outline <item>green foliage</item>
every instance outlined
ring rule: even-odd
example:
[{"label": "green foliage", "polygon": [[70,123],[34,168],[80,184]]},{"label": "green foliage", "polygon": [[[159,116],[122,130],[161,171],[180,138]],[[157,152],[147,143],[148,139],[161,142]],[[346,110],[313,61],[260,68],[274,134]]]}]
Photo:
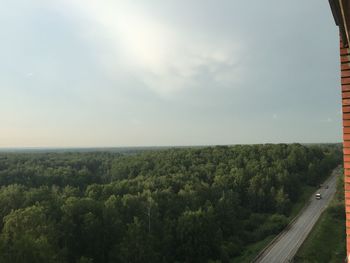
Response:
[{"label": "green foliage", "polygon": [[53,223],[49,220],[42,207],[38,206],[33,206],[13,211],[4,218],[4,226],[0,238],[1,250],[1,254],[5,262],[27,262],[31,263],[38,262],[57,262],[58,255],[57,236]]},{"label": "green foliage", "polygon": [[[0,262],[66,262],[70,263],[151,262],[228,262],[245,254],[248,248],[272,235],[277,233],[287,225],[293,203],[300,201],[302,190],[309,185],[318,185],[341,160],[341,149],[335,145],[305,146],[298,144],[287,144],[269,145],[169,149],[129,155],[103,153],[0,154],[0,216],[2,220],[0,227]],[[339,214],[342,208],[334,207],[329,214]]]}]

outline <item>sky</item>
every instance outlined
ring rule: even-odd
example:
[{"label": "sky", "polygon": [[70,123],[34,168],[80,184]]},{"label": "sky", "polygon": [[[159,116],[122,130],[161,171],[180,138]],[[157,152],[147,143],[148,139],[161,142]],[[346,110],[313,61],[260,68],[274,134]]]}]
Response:
[{"label": "sky", "polygon": [[338,32],[327,1],[311,0],[246,0],[152,0],[148,1],[132,0],[31,0],[0,0],[0,147],[100,147],[206,145],[265,143],[312,143],[341,141],[341,111]]}]

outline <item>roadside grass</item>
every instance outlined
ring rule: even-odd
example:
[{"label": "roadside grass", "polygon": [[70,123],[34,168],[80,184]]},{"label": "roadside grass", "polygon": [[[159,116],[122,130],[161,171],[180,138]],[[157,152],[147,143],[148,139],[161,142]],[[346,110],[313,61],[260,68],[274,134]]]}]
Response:
[{"label": "roadside grass", "polygon": [[337,190],[334,198],[328,208],[323,213],[308,237],[302,245],[294,259],[294,262],[315,262],[319,263],[344,262],[346,255],[345,217],[344,198],[343,176],[339,176],[337,184]]},{"label": "roadside grass", "polygon": [[[274,235],[271,235],[260,241],[250,245],[246,247],[242,255],[231,260],[230,263],[246,263],[250,262],[258,255],[260,251],[266,247],[278,234]],[[302,190],[302,194],[299,199],[299,201],[292,206],[290,214],[288,218],[289,223],[290,222],[301,211],[307,203],[308,201],[317,189],[317,187],[313,186],[306,186],[308,185],[304,186]]]},{"label": "roadside grass", "polygon": [[299,201],[292,206],[290,214],[288,218],[290,220],[294,219],[298,214],[304,207],[307,203],[311,197],[318,188],[315,186],[311,186],[305,185],[301,191],[302,193],[299,199]]},{"label": "roadside grass", "polygon": [[260,241],[250,245],[246,247],[242,255],[231,260],[230,263],[248,263],[252,261],[258,254],[261,250],[269,244],[275,236],[276,235],[271,235]]}]

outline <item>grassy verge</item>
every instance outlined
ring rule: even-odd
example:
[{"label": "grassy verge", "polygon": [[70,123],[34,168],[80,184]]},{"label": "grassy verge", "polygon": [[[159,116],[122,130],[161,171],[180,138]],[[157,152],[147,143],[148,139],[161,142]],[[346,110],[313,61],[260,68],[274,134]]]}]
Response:
[{"label": "grassy verge", "polygon": [[318,188],[315,186],[311,186],[305,185],[302,190],[302,194],[300,197],[298,202],[293,205],[290,213],[289,218],[291,220],[298,215],[298,214],[306,204],[311,197]]},{"label": "grassy verge", "polygon": [[241,256],[237,257],[230,261],[230,263],[248,263],[252,261],[258,254],[261,250],[269,244],[275,236],[273,235],[271,235],[260,241],[256,243],[250,245],[246,247],[246,248]]},{"label": "grassy verge", "polygon": [[316,262],[320,263],[325,262],[343,262],[346,256],[345,225],[344,198],[343,178],[341,175],[338,182],[336,194],[330,205],[323,213],[310,234],[298,252],[295,258],[295,262]]},{"label": "grassy verge", "polygon": [[[242,255],[238,257],[231,260],[231,263],[246,263],[250,262],[257,256],[259,252],[267,246],[277,235],[278,234],[269,236],[262,240],[256,243],[250,245],[246,247]],[[302,209],[313,194],[317,189],[317,187],[311,186],[304,186],[302,193],[303,193],[300,197],[298,202],[293,205],[291,211],[290,215],[288,218],[290,222]]]}]

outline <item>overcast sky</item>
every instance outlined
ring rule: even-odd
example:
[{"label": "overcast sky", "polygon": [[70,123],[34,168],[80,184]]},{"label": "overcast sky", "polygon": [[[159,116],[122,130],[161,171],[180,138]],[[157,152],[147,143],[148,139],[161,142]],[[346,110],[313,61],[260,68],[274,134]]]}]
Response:
[{"label": "overcast sky", "polygon": [[341,140],[341,104],[339,82],[338,34],[327,0],[264,0],[143,0],[93,0],[0,0],[0,147],[76,147],[121,146],[200,145],[250,143],[307,142],[337,142]]}]

